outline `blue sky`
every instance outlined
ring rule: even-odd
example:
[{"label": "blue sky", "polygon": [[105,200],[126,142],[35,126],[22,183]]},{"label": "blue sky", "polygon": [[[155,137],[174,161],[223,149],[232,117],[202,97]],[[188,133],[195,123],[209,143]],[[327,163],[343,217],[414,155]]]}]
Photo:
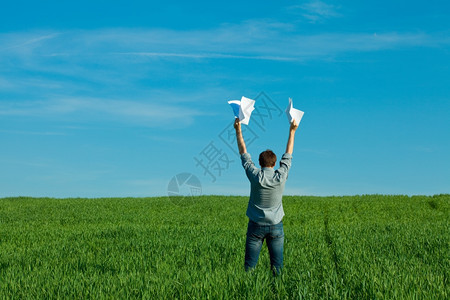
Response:
[{"label": "blue sky", "polygon": [[[235,142],[228,140],[233,116],[227,101],[245,96],[256,100],[257,115],[252,118],[243,136],[250,143],[248,150],[256,161],[260,152],[268,148],[273,149],[280,158],[285,148],[288,132],[286,116],[280,112],[288,105],[288,96],[293,98],[295,107],[306,112],[296,136],[293,163],[285,194],[303,195],[402,194],[433,194],[450,192],[450,4],[444,1],[196,1],[132,1],[10,1],[2,4],[0,15],[0,197],[19,195],[61,197],[146,196],[167,195],[167,186],[173,176],[185,172],[194,174],[202,182],[202,194],[249,194],[249,185],[234,150]],[[213,156],[206,171],[195,162],[200,159],[207,165],[207,153]]]}]

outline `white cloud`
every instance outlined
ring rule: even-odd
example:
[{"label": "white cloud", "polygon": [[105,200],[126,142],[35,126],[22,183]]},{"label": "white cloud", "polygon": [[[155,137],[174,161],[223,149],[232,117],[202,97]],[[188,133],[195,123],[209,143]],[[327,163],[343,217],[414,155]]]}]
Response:
[{"label": "white cloud", "polygon": [[4,78],[0,77],[0,89],[5,89],[3,90],[14,88],[15,86],[15,84],[11,82],[11,80]]},{"label": "white cloud", "polygon": [[288,11],[292,13],[299,14],[312,23],[323,21],[323,20],[335,17],[339,17],[342,15],[337,12],[337,7],[333,5],[323,2],[319,0],[314,0],[300,5],[296,5],[288,7]]},{"label": "white cloud", "polygon": [[[415,47],[431,47],[450,44],[450,39],[445,36],[435,36],[424,33],[400,33],[394,32],[376,33],[341,33],[299,34],[294,25],[264,20],[252,20],[237,24],[224,24],[220,27],[202,30],[134,29],[121,28],[117,29],[75,30],[57,32],[39,31],[0,34],[0,90],[17,97],[19,103],[3,99],[0,103],[0,115],[29,116],[91,116],[93,111],[103,118],[128,122],[138,122],[153,126],[175,122],[185,125],[191,124],[196,117],[206,114],[206,109],[197,106],[191,107],[185,103],[197,102],[210,103],[212,99],[218,99],[229,93],[215,85],[199,89],[196,85],[189,91],[193,76],[211,76],[200,72],[180,76],[178,72],[180,64],[206,62],[213,60],[246,60],[301,61],[333,58],[343,54]],[[312,2],[303,8],[323,17],[336,15],[330,6]],[[190,78],[188,83],[174,94],[169,87],[153,84],[153,80],[168,83],[173,78]],[[146,86],[147,80],[154,86]],[[134,96],[128,96],[130,90]]]},{"label": "white cloud", "polygon": [[52,39],[58,36],[58,33],[31,32],[21,33],[23,34],[9,33],[0,35],[1,44],[0,51],[20,51],[20,49],[28,49],[38,47],[47,41]]},{"label": "white cloud", "polygon": [[[394,32],[376,33],[327,33],[311,35],[298,34],[291,25],[258,21],[249,21],[241,24],[225,24],[219,28],[185,31],[153,29],[103,29],[87,31],[69,31],[44,35],[37,33],[33,36],[28,33],[0,35],[0,44],[10,45],[0,49],[0,64],[5,64],[13,58],[18,63],[22,62],[25,66],[49,68],[58,62],[58,67],[50,70],[64,70],[60,64],[72,64],[78,72],[83,70],[83,63],[94,62],[101,65],[128,65],[129,63],[140,64],[144,62],[130,59],[129,56],[139,56],[143,59],[165,59],[169,60],[186,59],[253,59],[276,60],[296,60],[315,59],[325,56],[336,55],[343,52],[370,51],[400,47],[423,46],[432,46],[436,44],[449,42],[448,38],[435,37],[422,33],[400,33]],[[336,15],[332,11],[319,6],[315,9],[317,16],[327,16]],[[67,72],[74,71],[69,68]]]},{"label": "white cloud", "polygon": [[166,58],[180,58],[203,59],[212,59],[216,58],[223,59],[248,59],[263,60],[286,61],[290,61],[297,60],[296,58],[292,57],[268,56],[241,55],[237,55],[216,53],[174,53],[152,52],[127,52],[123,53],[116,53],[119,55],[141,56],[145,57]]},{"label": "white cloud", "polygon": [[147,126],[157,127],[169,124],[173,127],[185,126],[191,124],[195,117],[207,114],[206,113],[196,109],[185,106],[164,104],[157,101],[142,102],[126,100],[117,100],[93,98],[68,98],[64,99],[57,99],[42,101],[36,101],[6,102],[0,103],[0,115],[6,116],[47,117],[52,117],[76,120],[86,116],[95,115],[95,119],[105,119],[113,121],[144,124]]},{"label": "white cloud", "polygon": [[[41,131],[34,131],[14,130],[6,130],[0,129],[0,133],[3,133],[17,135],[31,135],[50,136],[59,136],[68,135],[65,133],[61,132]],[[1,111],[0,113],[1,115]]]}]

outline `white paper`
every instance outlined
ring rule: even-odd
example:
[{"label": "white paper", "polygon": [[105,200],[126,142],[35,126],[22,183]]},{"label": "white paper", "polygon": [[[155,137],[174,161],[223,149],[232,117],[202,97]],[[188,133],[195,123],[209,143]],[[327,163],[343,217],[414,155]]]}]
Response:
[{"label": "white paper", "polygon": [[289,104],[285,111],[289,122],[290,123],[294,120],[295,120],[297,125],[299,124],[304,114],[304,112],[297,109],[293,108],[293,103],[291,98],[289,98]]},{"label": "white paper", "polygon": [[238,100],[234,100],[228,101],[233,110],[235,117],[239,119],[239,121],[243,124],[248,125],[250,118],[251,114],[254,109],[255,100],[250,99],[243,96],[240,101]]},{"label": "white paper", "polygon": [[229,103],[233,110],[233,112],[236,118],[239,118],[240,102],[239,100],[230,100],[232,101],[228,101],[228,105]]}]

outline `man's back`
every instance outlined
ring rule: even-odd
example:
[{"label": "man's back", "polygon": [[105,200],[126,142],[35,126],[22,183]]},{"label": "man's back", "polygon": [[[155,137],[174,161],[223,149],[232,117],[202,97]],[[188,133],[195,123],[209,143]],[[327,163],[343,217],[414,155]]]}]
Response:
[{"label": "man's back", "polygon": [[282,204],[282,196],[285,184],[291,164],[292,156],[290,153],[285,153],[280,162],[280,168],[276,170],[270,167],[265,167],[261,169],[257,168],[251,159],[250,154],[244,153],[241,157],[243,167],[251,184],[251,192],[246,214],[253,222],[263,225],[270,225],[279,223],[282,219],[284,215],[284,212]]}]

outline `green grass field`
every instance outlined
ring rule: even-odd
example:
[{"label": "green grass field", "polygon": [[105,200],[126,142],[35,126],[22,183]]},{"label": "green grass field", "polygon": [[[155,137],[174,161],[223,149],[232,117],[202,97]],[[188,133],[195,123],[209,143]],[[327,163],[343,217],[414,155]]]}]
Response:
[{"label": "green grass field", "polygon": [[246,274],[243,269],[244,249],[247,220],[245,213],[248,197],[204,196],[194,199],[185,199],[176,204],[167,197],[151,198],[81,199],[15,198],[0,198],[0,299],[97,298],[147,298],[184,299],[188,298],[295,299],[449,299],[448,277],[450,268],[449,253],[449,210],[450,194],[431,196],[395,196],[373,195],[342,197],[284,197],[285,267],[281,276],[273,277],[270,273],[268,251],[264,245],[256,271]]}]

